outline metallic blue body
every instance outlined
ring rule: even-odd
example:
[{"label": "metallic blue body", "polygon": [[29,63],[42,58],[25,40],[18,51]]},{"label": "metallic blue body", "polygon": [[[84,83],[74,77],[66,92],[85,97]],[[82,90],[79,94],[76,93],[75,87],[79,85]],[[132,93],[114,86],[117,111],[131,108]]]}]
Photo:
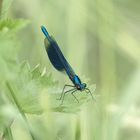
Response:
[{"label": "metallic blue body", "polygon": [[69,77],[70,79],[73,83],[76,88],[76,89],[81,91],[85,89],[86,88],[86,84],[85,83],[81,83],[81,82],[80,78],[76,75],[72,68],[65,58],[60,49],[57,43],[53,38],[53,37],[49,35],[49,34],[44,26],[41,26],[42,31],[46,37],[44,42],[46,50],[47,53],[50,60],[52,64],[57,70],[61,71],[65,71]]}]

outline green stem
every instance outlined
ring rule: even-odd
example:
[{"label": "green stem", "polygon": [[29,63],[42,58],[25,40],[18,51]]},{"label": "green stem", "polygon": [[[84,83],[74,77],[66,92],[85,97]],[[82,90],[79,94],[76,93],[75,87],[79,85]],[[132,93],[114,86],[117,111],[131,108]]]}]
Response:
[{"label": "green stem", "polygon": [[15,103],[17,107],[23,118],[26,123],[28,130],[33,140],[35,140],[35,138],[31,130],[27,119],[25,114],[22,109],[22,108],[19,103],[12,88],[9,82],[6,82],[6,84],[8,88]]},{"label": "green stem", "polygon": [[0,0],[0,16],[1,18],[2,6],[3,0]]},{"label": "green stem", "polygon": [[9,140],[13,140],[13,137],[12,132],[10,127],[7,127],[5,130],[5,132],[3,136],[4,136],[3,139],[5,138],[5,139]]},{"label": "green stem", "polygon": [[8,126],[6,126],[3,132],[3,134],[1,138],[1,140],[4,140],[6,138],[9,140],[13,140],[13,138],[11,130],[11,126],[14,120],[15,119],[11,120]]}]

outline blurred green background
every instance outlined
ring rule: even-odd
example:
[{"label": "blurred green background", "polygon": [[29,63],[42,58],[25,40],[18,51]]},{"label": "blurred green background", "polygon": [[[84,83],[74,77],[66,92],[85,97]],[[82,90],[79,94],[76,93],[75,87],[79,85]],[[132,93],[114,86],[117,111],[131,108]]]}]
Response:
[{"label": "blurred green background", "polygon": [[[140,27],[140,0],[85,0],[39,0],[41,1],[27,0],[22,1],[18,0],[1,0],[0,3],[1,10],[0,35],[0,74],[1,112],[0,110],[1,137],[5,134],[5,139],[24,140],[36,139],[41,140],[140,140]],[[57,41],[61,47],[63,53],[83,82],[87,79],[90,84],[96,84],[96,89],[94,93],[96,99],[96,103],[91,103],[81,106],[81,111],[70,113],[47,111],[41,115],[27,115],[29,124],[25,121],[23,121],[21,116],[17,116],[17,111],[14,106],[4,94],[8,92],[5,86],[5,81],[13,79],[17,82],[15,85],[20,87],[18,80],[14,78],[19,71],[18,65],[23,61],[27,61],[31,68],[35,67],[37,64],[41,64],[38,69],[42,71],[46,66],[46,73],[51,73],[53,78],[60,83],[58,87],[62,88],[65,83],[70,83],[68,78],[54,69],[48,58],[44,48],[44,36],[40,29],[40,25],[45,25],[50,33]],[[34,83],[31,83],[31,89],[33,92],[42,93],[44,91],[37,92],[35,84],[37,80],[34,80]],[[9,114],[14,117],[12,125],[9,125],[10,119]],[[41,99],[41,103],[46,110],[46,102],[48,102]],[[25,88],[27,82],[23,82]],[[24,102],[22,106],[28,106]],[[37,102],[28,100],[30,103]],[[43,94],[40,98],[44,98]],[[16,45],[18,49],[16,50]],[[5,132],[5,127],[7,131]]]}]

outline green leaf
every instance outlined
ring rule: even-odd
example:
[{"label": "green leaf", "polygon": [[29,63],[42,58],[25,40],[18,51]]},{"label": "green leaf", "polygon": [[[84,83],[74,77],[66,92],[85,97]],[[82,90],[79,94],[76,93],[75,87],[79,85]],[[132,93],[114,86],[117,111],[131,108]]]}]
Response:
[{"label": "green leaf", "polygon": [[12,19],[3,19],[5,20],[1,20],[0,23],[0,31],[2,31],[2,33],[13,33],[10,31],[19,31],[17,30],[21,29],[26,26],[29,22],[29,20],[19,19],[14,20]]},{"label": "green leaf", "polygon": [[[16,73],[13,78],[10,79],[9,82],[11,85],[15,93],[15,96],[20,106],[24,112],[25,113],[35,114],[39,114],[43,111],[41,106],[40,104],[40,100],[41,94],[43,89],[45,89],[51,85],[56,86],[57,82],[56,82],[53,80],[51,75],[46,75],[48,74],[41,75],[41,73],[39,69],[39,65],[35,66],[35,68],[31,69],[29,65],[25,60],[16,71]],[[10,97],[9,95],[12,93],[8,92],[8,96]]]},{"label": "green leaf", "polygon": [[18,67],[17,66],[17,61],[19,46],[19,40],[18,42],[16,36],[14,32],[21,28],[27,24],[27,22],[23,20],[3,20],[1,21],[0,22],[0,67],[1,65],[0,74],[0,81],[2,81],[2,82],[6,79],[8,79],[14,77],[17,72]]},{"label": "green leaf", "polygon": [[6,18],[8,14],[9,9],[13,0],[3,0],[2,3],[1,16],[1,18]]},{"label": "green leaf", "polygon": [[[45,88],[44,86],[43,94],[40,96],[42,96],[41,101],[43,105],[42,105],[44,109],[48,111],[49,110],[56,112],[63,112],[72,113],[80,111],[84,105],[85,106],[88,102],[92,102],[95,103],[95,100],[92,100],[92,98],[90,94],[89,93],[87,94],[84,90],[83,92],[77,91],[76,91],[74,95],[75,95],[79,102],[79,104],[76,100],[70,93],[70,92],[65,95],[65,98],[62,105],[62,100],[58,100],[60,97],[62,92],[62,88],[58,88],[58,86],[54,85],[50,85]],[[96,85],[90,85],[89,88],[90,89],[93,94],[96,88]]]}]

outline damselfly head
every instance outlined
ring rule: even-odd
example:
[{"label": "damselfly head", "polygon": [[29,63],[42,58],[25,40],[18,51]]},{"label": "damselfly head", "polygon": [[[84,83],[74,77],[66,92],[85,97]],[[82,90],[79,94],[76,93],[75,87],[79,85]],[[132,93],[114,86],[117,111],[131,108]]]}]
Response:
[{"label": "damselfly head", "polygon": [[85,83],[80,84],[83,86],[81,86],[82,88],[83,91],[86,87],[88,85]]},{"label": "damselfly head", "polygon": [[87,85],[88,84],[84,83],[82,84],[85,89]]},{"label": "damselfly head", "polygon": [[86,87],[87,86],[86,83],[81,83],[83,84],[77,84],[76,87],[77,89],[83,91]]}]

